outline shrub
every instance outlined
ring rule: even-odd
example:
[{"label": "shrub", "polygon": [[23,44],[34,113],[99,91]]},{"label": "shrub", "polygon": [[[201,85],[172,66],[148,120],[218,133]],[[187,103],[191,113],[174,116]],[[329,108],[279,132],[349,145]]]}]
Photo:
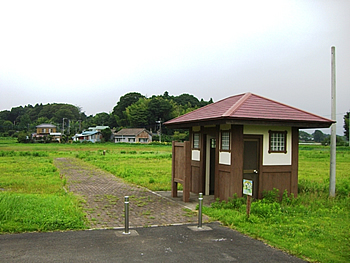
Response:
[{"label": "shrub", "polygon": [[212,208],[223,209],[238,209],[242,207],[242,205],[245,205],[246,203],[246,198],[244,197],[238,198],[236,193],[235,195],[227,201],[221,201],[217,200],[217,201],[211,204]]},{"label": "shrub", "polygon": [[301,193],[326,193],[328,190],[328,185],[325,183],[321,183],[313,181],[302,179],[300,179],[298,185],[298,192]]},{"label": "shrub", "polygon": [[257,216],[262,217],[268,218],[277,216],[281,214],[282,213],[281,206],[279,203],[275,202],[269,203],[263,201],[265,200],[258,200],[254,202],[253,202],[251,206],[251,213]]},{"label": "shrub", "polygon": [[280,199],[279,190],[275,188],[274,187],[272,191],[268,191],[264,190],[262,196],[263,194],[263,199],[265,203],[270,203],[279,202]]}]

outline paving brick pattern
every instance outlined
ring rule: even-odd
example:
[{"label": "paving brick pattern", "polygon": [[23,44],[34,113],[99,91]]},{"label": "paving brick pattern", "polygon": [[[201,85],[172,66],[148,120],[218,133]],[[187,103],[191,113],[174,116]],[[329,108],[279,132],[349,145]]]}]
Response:
[{"label": "paving brick pattern", "polygon": [[[186,209],[181,205],[166,198],[164,198],[142,187],[129,184],[109,173],[97,168],[78,159],[70,158],[57,158],[54,162],[55,166],[59,169],[61,175],[67,179],[67,190],[81,197],[83,207],[87,215],[91,228],[101,228],[124,227],[124,196],[129,196],[130,200],[130,208],[129,222],[130,228],[139,227],[170,225],[184,223],[196,223],[198,219],[197,213]],[[203,215],[203,219],[205,222],[208,218]]]}]

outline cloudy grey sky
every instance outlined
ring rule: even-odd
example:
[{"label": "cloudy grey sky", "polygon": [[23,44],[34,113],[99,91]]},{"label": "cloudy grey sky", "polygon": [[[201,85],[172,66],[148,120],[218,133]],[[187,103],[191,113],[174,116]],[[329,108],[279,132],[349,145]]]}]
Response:
[{"label": "cloudy grey sky", "polygon": [[111,111],[123,94],[135,91],[147,96],[163,94],[167,90],[172,96],[187,92],[199,98],[217,101],[226,97],[249,91],[325,117],[331,118],[331,46],[336,46],[337,88],[337,132],[342,135],[343,116],[350,108],[350,0],[270,1],[84,1],[0,1],[0,110],[8,110],[16,106],[40,103],[68,103],[79,106],[87,115]]}]

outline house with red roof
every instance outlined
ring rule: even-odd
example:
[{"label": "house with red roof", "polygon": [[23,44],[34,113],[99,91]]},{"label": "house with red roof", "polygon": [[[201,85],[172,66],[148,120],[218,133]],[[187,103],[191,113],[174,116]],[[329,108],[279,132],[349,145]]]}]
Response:
[{"label": "house with red roof", "polygon": [[252,93],[245,93],[226,98],[171,120],[165,123],[168,128],[177,129],[188,129],[190,133],[190,141],[183,143],[173,142],[172,192],[173,196],[177,196],[177,184],[182,183],[184,190],[183,201],[188,201],[190,192],[211,195],[222,200],[227,200],[235,194],[240,197],[243,195],[243,181],[252,182],[252,197],[261,199],[263,191],[278,188],[281,195],[285,190],[297,196],[298,190],[298,154],[299,128],[329,128],[334,121]]}]

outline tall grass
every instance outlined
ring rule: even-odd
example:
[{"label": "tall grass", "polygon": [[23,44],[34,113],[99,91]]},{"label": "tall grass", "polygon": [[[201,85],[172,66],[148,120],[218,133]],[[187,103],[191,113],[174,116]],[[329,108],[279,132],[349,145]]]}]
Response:
[{"label": "tall grass", "polygon": [[44,157],[33,157],[33,155],[24,155],[24,156],[17,152],[17,156],[10,155],[10,157],[5,157],[0,155],[0,168],[1,172],[0,179],[0,187],[8,191],[22,193],[35,193],[60,194],[64,193],[62,186],[64,182],[60,177],[56,167],[52,163],[51,159]]},{"label": "tall grass", "polygon": [[[128,181],[155,190],[171,190],[171,146],[157,145],[109,144],[74,144],[64,145],[3,143],[0,138],[0,228],[0,232],[44,231],[58,229],[70,229],[83,228],[84,217],[76,200],[62,190],[65,180],[61,178],[52,163],[54,157],[76,157],[112,173]],[[276,192],[265,193],[266,199],[252,202],[250,218],[246,214],[246,200],[242,198],[233,198],[228,202],[217,202],[211,207],[204,207],[203,211],[208,215],[239,231],[310,261],[325,262],[350,262],[350,151],[349,147],[337,147],[336,198],[328,198],[329,178],[329,147],[317,146],[301,146],[299,154],[299,190],[298,197],[294,198],[285,193],[282,200],[278,200]]]},{"label": "tall grass", "polygon": [[85,229],[84,216],[76,200],[62,196],[46,194],[42,195],[34,194],[29,194],[6,192],[0,193],[0,232],[10,232],[43,231],[48,231],[74,229]]},{"label": "tall grass", "polygon": [[105,155],[98,151],[96,152],[84,152],[78,154],[75,156],[115,175],[122,178],[127,182],[143,186],[151,190],[157,191],[164,190],[171,190],[171,147],[169,146],[160,148],[163,152],[153,151],[147,151],[143,146],[128,151],[123,149],[119,151],[107,151]]},{"label": "tall grass", "polygon": [[336,197],[331,199],[328,195],[329,183],[329,148],[323,147],[302,147],[300,151],[299,184],[299,191],[297,199],[284,193],[282,200],[277,199],[279,195],[276,190],[266,193],[264,199],[253,202],[251,206],[251,213],[248,219],[246,212],[246,198],[233,198],[227,202],[215,202],[212,207],[202,208],[206,214],[241,232],[245,233],[255,238],[264,240],[269,244],[310,261],[325,262],[350,262],[350,161],[350,148],[340,146],[337,150],[337,174]]},{"label": "tall grass", "polygon": [[[61,177],[57,169],[53,164],[53,159],[59,157],[77,157],[115,174],[130,182],[148,187],[152,189],[170,189],[171,171],[171,145],[148,145],[114,144],[110,143],[102,144],[25,144],[17,143],[13,140],[0,139],[0,233],[12,232],[45,231],[71,229],[85,229],[85,216],[75,196],[66,193],[63,188],[66,182],[65,178]],[[106,155],[102,155],[105,150]]]},{"label": "tall grass", "polygon": [[18,151],[10,150],[8,151],[0,151],[0,233],[7,233],[33,231],[48,231],[86,228],[85,223],[85,217],[79,206],[78,200],[72,195],[66,193],[63,187],[65,183],[65,178],[61,178],[57,170],[47,152],[27,151]]}]

